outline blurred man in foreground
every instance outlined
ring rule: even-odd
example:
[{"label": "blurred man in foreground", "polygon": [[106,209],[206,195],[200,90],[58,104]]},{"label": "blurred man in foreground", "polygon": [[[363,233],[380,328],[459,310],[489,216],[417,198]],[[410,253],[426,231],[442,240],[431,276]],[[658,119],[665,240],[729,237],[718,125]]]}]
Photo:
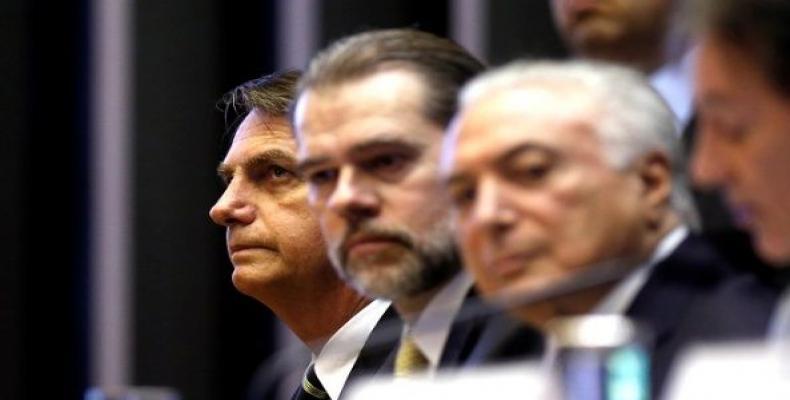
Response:
[{"label": "blurred man in foreground", "polygon": [[287,116],[294,94],[299,72],[288,72],[271,75],[242,84],[226,96],[227,107],[241,108],[246,114],[236,131],[229,151],[217,170],[227,187],[209,213],[213,221],[227,228],[227,247],[233,266],[233,283],[239,291],[256,299],[265,305],[309,347],[313,354],[313,362],[299,392],[307,391],[337,399],[366,339],[388,307],[388,302],[377,301],[371,302],[337,277],[326,255],[318,223],[307,205],[307,187],[296,169],[296,146]]},{"label": "blurred man in foreground", "polygon": [[625,314],[646,324],[655,334],[653,388],[658,391],[677,347],[686,339],[675,335],[674,328],[683,320],[685,307],[716,286],[723,275],[722,261],[703,239],[690,234],[685,222],[694,214],[685,184],[683,159],[670,110],[639,73],[607,64],[579,63],[516,63],[480,76],[462,90],[460,109],[445,142],[443,169],[453,201],[459,241],[467,268],[474,274],[481,292],[498,302],[506,301],[522,319],[542,327],[553,317],[591,312]]},{"label": "blurred man in foreground", "polygon": [[[489,319],[456,318],[470,294],[472,280],[463,272],[453,239],[449,214],[449,198],[438,177],[439,154],[445,127],[455,111],[457,91],[465,82],[483,69],[483,65],[454,42],[427,33],[405,28],[361,33],[341,40],[317,55],[302,80],[294,116],[294,124],[299,146],[299,167],[308,183],[310,201],[318,216],[331,258],[339,274],[369,296],[390,299],[405,324],[398,350],[382,372],[392,369],[397,377],[465,363],[479,354],[479,339],[491,325]],[[530,339],[525,346],[536,346]]]},{"label": "blurred man in foreground", "polygon": [[693,177],[697,184],[722,188],[739,225],[749,230],[758,253],[776,268],[756,269],[727,285],[700,310],[700,318],[707,322],[694,327],[712,338],[763,338],[767,335],[776,339],[790,337],[790,296],[788,292],[790,253],[790,187],[787,180],[790,166],[790,56],[787,52],[790,45],[790,2],[774,0],[718,0],[714,1],[697,1],[693,12],[696,17],[700,46],[695,77],[696,102],[700,115],[699,140],[692,161]]}]

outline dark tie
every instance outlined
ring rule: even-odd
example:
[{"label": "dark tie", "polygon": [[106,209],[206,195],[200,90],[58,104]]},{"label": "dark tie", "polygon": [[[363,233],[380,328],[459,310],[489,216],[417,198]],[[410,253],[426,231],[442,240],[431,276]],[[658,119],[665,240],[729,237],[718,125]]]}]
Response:
[{"label": "dark tie", "polygon": [[330,398],[317,376],[314,370],[314,365],[311,363],[304,375],[301,385],[293,395],[292,400],[305,400],[326,399]]}]

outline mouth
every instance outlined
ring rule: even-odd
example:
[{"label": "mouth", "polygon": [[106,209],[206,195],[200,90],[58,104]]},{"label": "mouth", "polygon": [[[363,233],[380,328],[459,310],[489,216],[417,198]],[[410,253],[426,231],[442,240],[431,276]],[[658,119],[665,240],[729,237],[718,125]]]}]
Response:
[{"label": "mouth", "polygon": [[343,252],[347,257],[353,254],[355,255],[362,256],[374,255],[386,250],[394,246],[408,247],[408,244],[402,238],[391,235],[360,235],[351,237],[342,245]]},{"label": "mouth", "polygon": [[505,254],[494,258],[487,266],[489,270],[501,279],[509,279],[522,273],[527,267],[528,263],[536,257],[537,253],[534,251],[519,251]]},{"label": "mouth", "polygon": [[230,243],[228,246],[228,251],[231,256],[242,253],[250,251],[262,250],[269,251],[274,251],[270,246],[266,246],[262,244],[256,243]]}]

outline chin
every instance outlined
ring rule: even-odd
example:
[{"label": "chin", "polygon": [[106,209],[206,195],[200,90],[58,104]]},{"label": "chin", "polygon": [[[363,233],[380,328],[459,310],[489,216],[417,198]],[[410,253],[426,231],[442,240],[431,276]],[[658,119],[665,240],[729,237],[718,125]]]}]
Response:
[{"label": "chin", "polygon": [[769,237],[756,237],[756,249],[759,254],[764,260],[773,265],[779,267],[785,267],[790,266],[790,237],[783,241],[781,237],[773,239]]},{"label": "chin", "polygon": [[278,280],[273,276],[266,276],[259,271],[248,267],[235,267],[232,276],[233,286],[241,293],[254,298],[259,298],[261,293],[265,291],[273,285]]}]

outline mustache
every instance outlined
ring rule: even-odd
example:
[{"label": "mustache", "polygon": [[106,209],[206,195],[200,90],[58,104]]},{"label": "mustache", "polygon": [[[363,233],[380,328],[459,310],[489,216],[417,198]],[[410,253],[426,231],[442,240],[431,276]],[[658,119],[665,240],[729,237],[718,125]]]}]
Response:
[{"label": "mustache", "polygon": [[389,227],[379,226],[372,224],[362,224],[360,225],[352,226],[345,234],[339,246],[338,246],[344,256],[352,245],[358,242],[371,239],[382,240],[386,240],[396,242],[410,249],[416,248],[414,242],[411,236],[405,232],[399,229]]}]

